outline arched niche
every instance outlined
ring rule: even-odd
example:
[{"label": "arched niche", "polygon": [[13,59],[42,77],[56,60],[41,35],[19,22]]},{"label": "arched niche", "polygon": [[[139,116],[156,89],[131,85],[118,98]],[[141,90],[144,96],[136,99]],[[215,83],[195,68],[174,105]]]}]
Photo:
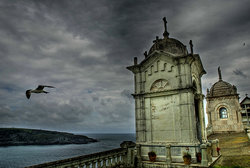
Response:
[{"label": "arched niche", "polygon": [[157,80],[151,85],[150,92],[155,92],[167,90],[167,87],[169,83],[168,82],[166,79],[159,79]]}]

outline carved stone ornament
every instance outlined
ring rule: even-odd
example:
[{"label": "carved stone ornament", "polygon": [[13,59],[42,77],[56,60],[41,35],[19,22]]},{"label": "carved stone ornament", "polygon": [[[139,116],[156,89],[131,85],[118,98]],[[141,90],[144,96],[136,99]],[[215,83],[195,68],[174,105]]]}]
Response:
[{"label": "carved stone ornament", "polygon": [[160,79],[156,81],[152,84],[150,91],[152,92],[163,91],[167,89],[166,86],[167,88],[168,82],[168,81],[164,79]]}]

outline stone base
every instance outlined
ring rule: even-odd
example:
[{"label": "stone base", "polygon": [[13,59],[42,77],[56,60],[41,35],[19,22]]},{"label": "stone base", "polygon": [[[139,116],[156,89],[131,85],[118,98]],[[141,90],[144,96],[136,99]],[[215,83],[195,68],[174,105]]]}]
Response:
[{"label": "stone base", "polygon": [[[170,151],[171,158],[172,162],[177,163],[182,163],[183,161],[183,154],[187,152],[191,155],[192,159],[192,163],[196,163],[197,162],[196,155],[197,153],[201,152],[200,149],[200,144],[198,143],[181,143],[183,144],[176,145],[172,145]],[[142,161],[149,161],[148,152],[153,151],[155,152],[157,156],[156,158],[156,162],[166,162],[166,158],[168,158],[167,150],[166,146],[162,145],[152,144],[140,144],[141,146],[141,153],[140,151]],[[188,151],[187,149],[188,146]]]},{"label": "stone base", "polygon": [[189,165],[185,165],[184,162],[180,163],[172,163],[168,164],[165,162],[158,162],[142,161],[141,167],[140,165],[139,168],[181,168],[186,167],[186,168],[190,167],[190,168],[194,167],[192,168],[202,167],[204,168],[209,167],[215,164],[218,159],[219,159],[221,155],[217,157],[213,157],[212,160],[212,162],[210,162],[209,161],[208,166],[202,166],[201,163],[192,163]]}]

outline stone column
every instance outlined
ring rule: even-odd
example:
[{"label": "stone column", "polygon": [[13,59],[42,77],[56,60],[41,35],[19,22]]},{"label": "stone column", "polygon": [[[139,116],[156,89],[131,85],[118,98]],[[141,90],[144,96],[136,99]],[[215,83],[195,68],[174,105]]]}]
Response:
[{"label": "stone column", "polygon": [[167,146],[166,144],[166,162],[167,164],[171,164],[172,160],[171,155],[171,147],[169,143]]},{"label": "stone column", "polygon": [[126,154],[123,154],[122,157],[122,164],[125,165],[127,164],[127,159]]},{"label": "stone column", "polygon": [[209,141],[207,144],[207,158],[208,162],[212,162],[212,145]]},{"label": "stone column", "polygon": [[127,155],[124,157],[126,157],[126,161],[124,161],[124,165],[132,166],[131,165],[133,164],[133,160],[131,159],[135,159],[131,156],[133,156],[133,152],[135,148],[136,144],[134,142],[130,141],[124,141],[124,142],[120,144],[121,148],[123,148],[127,150]]},{"label": "stone column", "polygon": [[137,165],[138,167],[142,167],[141,162],[142,164],[141,151],[141,145],[139,144],[136,145],[137,157],[137,161],[138,161]]},{"label": "stone column", "polygon": [[207,145],[206,144],[202,144],[200,145],[202,157],[201,164],[203,166],[208,166],[207,151]]},{"label": "stone column", "polygon": [[200,103],[199,101],[200,105],[199,103],[200,111],[199,109],[200,113],[200,117],[201,116],[200,120],[201,128],[202,140],[207,140],[206,130],[205,121],[204,108],[203,110],[204,103],[203,105],[204,95],[202,94],[200,94]]},{"label": "stone column", "polygon": [[212,143],[212,156],[215,157],[219,156],[217,150],[219,140],[217,139],[213,140],[212,139],[211,145]]}]

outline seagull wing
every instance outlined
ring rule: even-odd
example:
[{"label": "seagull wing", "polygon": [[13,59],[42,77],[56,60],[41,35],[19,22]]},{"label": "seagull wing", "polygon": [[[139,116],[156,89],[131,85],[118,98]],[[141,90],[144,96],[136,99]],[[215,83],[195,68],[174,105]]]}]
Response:
[{"label": "seagull wing", "polygon": [[27,89],[26,94],[27,99],[29,99],[31,95],[31,93],[29,89],[28,91]]},{"label": "seagull wing", "polygon": [[50,86],[44,85],[44,87],[52,88],[56,88],[54,86]]},{"label": "seagull wing", "polygon": [[53,86],[44,85],[40,85],[35,89],[38,90],[43,90],[45,86],[46,87],[51,88],[56,88]]},{"label": "seagull wing", "polygon": [[43,85],[40,85],[34,90],[44,90],[42,89],[46,86]]}]

